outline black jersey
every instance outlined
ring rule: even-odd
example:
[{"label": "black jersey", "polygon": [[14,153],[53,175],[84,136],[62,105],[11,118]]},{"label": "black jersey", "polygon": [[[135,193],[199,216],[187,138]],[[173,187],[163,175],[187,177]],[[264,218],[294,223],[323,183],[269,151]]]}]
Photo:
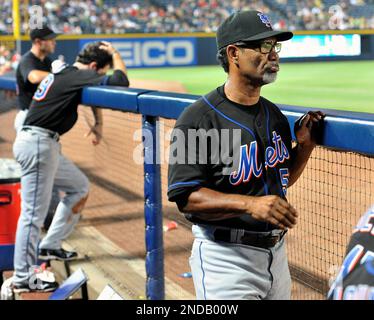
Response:
[{"label": "black jersey", "polygon": [[47,56],[43,61],[38,58],[30,51],[25,54],[22,57],[16,71],[16,76],[18,96],[18,102],[20,110],[25,110],[29,108],[33,96],[38,87],[39,84],[34,84],[29,81],[28,78],[29,73],[33,70],[38,70],[43,71],[50,72],[51,68],[51,61]]},{"label": "black jersey", "polygon": [[25,121],[24,125],[37,126],[62,134],[70,130],[76,122],[78,115],[77,108],[81,101],[81,91],[83,87],[91,85],[98,85],[103,84],[122,86],[128,86],[129,82],[125,74],[119,70],[115,70],[112,76],[99,75],[95,70],[85,70],[79,69],[73,66],[69,66],[56,74],[50,73],[40,84],[34,95],[28,114]]},{"label": "black jersey", "polygon": [[340,300],[374,300],[374,205],[366,214],[362,216],[358,224],[354,230],[347,247],[345,258],[339,273],[329,292],[328,297],[329,299]]},{"label": "black jersey", "polygon": [[[171,148],[168,178],[168,193],[169,201],[177,202],[178,206],[184,206],[190,193],[200,187],[205,187],[225,193],[259,196],[266,195],[277,195],[285,199],[287,188],[291,155],[291,133],[287,119],[273,103],[261,97],[256,105],[248,106],[233,103],[225,97],[223,86],[203,97],[185,109],[177,121],[172,136]],[[211,222],[202,220],[191,214],[186,214],[186,218],[192,222],[197,223],[212,224],[226,227],[260,231],[266,231],[276,228],[271,224],[254,219],[248,214],[244,214],[240,217]],[[206,158],[200,147],[192,148],[192,153],[188,149],[194,144],[191,140],[192,134],[195,130],[203,132],[213,132],[213,136],[218,131],[223,137],[223,132],[230,136],[229,141],[220,140],[219,145],[209,137]],[[172,157],[184,149],[184,164],[180,160],[180,156],[172,163]],[[239,146],[234,137],[239,133],[240,142]],[[204,162],[199,161],[193,162],[197,159],[208,160]]]}]

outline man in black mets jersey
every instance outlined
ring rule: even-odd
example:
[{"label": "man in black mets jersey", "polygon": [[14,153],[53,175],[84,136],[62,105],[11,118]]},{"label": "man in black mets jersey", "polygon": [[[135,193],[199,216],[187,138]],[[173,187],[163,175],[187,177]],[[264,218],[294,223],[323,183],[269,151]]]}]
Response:
[{"label": "man in black mets jersey", "polygon": [[335,300],[374,300],[374,204],[361,218],[355,228],[348,244],[345,257],[338,275],[332,285],[328,294],[328,299]]},{"label": "man in black mets jersey", "polygon": [[286,199],[286,191],[301,175],[316,144],[313,132],[313,124],[323,120],[324,114],[320,112],[310,112],[300,119],[295,129],[297,145],[292,149],[289,123],[277,106],[260,95],[262,86],[275,81],[279,70],[279,54],[282,41],[288,40],[294,35],[290,32],[273,30],[267,16],[257,11],[240,11],[233,14],[221,24],[217,32],[218,59],[228,76],[225,84],[212,91],[185,109],[177,121],[172,136],[172,143],[170,148],[168,196],[170,201],[176,202],[180,210],[193,225],[192,230],[195,238],[190,259],[190,263],[197,299],[290,299],[291,283],[286,253],[284,236],[288,229],[296,225],[299,213]]}]

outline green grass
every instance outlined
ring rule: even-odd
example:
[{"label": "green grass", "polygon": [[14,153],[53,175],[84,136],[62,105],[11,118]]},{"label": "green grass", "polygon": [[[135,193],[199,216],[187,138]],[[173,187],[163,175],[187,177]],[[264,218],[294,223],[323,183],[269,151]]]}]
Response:
[{"label": "green grass", "polygon": [[[275,83],[263,87],[262,95],[276,103],[322,108],[374,113],[374,61],[356,61],[352,62],[332,62],[310,63],[281,63],[281,70]],[[189,93],[202,95],[225,82],[226,75],[219,66],[206,66],[202,67],[189,67],[146,69],[129,69],[129,78],[148,79],[182,82]]]}]

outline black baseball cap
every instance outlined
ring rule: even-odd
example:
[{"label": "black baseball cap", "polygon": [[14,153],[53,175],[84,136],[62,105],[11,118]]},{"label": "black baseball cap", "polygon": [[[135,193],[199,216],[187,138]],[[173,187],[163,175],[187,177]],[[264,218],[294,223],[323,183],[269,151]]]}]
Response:
[{"label": "black baseball cap", "polygon": [[293,33],[288,31],[275,31],[272,27],[269,18],[264,14],[258,11],[252,10],[246,11],[238,11],[229,16],[218,28],[216,36],[217,46],[218,50],[228,45],[241,41],[245,42],[256,41],[272,37],[276,37],[277,41],[285,41],[290,39],[293,37]]},{"label": "black baseball cap", "polygon": [[42,26],[44,27],[40,28],[31,29],[30,33],[30,37],[32,41],[36,39],[47,40],[53,39],[57,37],[59,35],[57,34],[47,26]]}]

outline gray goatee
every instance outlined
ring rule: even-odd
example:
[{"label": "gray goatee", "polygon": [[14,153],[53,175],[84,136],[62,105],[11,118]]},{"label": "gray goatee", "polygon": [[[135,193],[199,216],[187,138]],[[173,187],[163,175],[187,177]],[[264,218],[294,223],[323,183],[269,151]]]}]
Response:
[{"label": "gray goatee", "polygon": [[276,81],[277,75],[277,73],[273,72],[265,72],[263,78],[263,82],[266,84],[268,84]]}]

